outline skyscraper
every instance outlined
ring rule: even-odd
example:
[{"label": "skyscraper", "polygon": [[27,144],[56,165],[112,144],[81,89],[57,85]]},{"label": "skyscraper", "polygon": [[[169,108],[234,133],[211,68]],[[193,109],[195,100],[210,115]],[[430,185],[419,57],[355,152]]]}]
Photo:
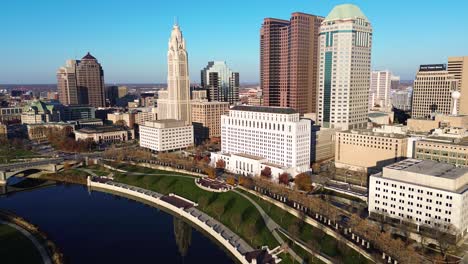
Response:
[{"label": "skyscraper", "polygon": [[93,57],[89,52],[80,60],[68,60],[65,67],[59,68],[57,75],[59,99],[62,103],[68,105],[79,104],[90,105],[96,107],[105,107],[104,82],[104,73],[102,68],[95,57]]},{"label": "skyscraper", "polygon": [[391,104],[390,99],[391,86],[392,80],[391,81],[392,76],[391,72],[387,70],[382,71],[372,71],[371,76],[369,96],[369,107],[372,108],[376,106],[382,107],[386,107]]},{"label": "skyscraper", "polygon": [[461,57],[449,57],[448,62],[448,72],[453,75],[458,82],[458,89],[461,94],[459,105],[459,114],[468,115],[468,56]]},{"label": "skyscraper", "polygon": [[320,53],[318,109],[318,120],[321,125],[328,128],[352,129],[366,127],[368,114],[368,101],[369,97],[372,36],[372,28],[368,19],[357,6],[350,4],[343,4],[335,7],[323,21],[320,28]]},{"label": "skyscraper", "polygon": [[184,120],[186,124],[191,124],[190,84],[188,68],[188,55],[186,49],[186,45],[179,26],[175,24],[172,30],[168,45],[168,86],[167,90],[158,91],[158,98],[157,102],[158,108],[158,119],[169,119]]},{"label": "skyscraper", "polygon": [[450,74],[446,69],[446,64],[434,64],[432,65],[421,65],[417,74],[414,83],[412,102],[412,118],[432,118],[436,113],[448,115],[452,114],[452,92],[458,89],[457,82],[454,75]]},{"label": "skyscraper", "polygon": [[323,18],[317,16],[296,12],[291,15],[290,21],[271,18],[265,18],[260,31],[260,70],[261,86],[264,96],[264,106],[275,106],[290,107],[302,113],[316,112],[316,100],[318,49],[318,36],[320,24]]},{"label": "skyscraper", "polygon": [[239,73],[233,72],[229,69],[224,61],[210,61],[205,68],[201,70],[201,85],[204,89],[208,91],[208,96],[210,101],[228,102],[232,104],[239,102]]}]

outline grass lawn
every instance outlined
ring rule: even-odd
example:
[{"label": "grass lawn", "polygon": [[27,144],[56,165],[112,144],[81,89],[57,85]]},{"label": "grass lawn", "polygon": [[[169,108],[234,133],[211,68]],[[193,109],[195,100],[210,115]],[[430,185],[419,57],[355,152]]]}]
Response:
[{"label": "grass lawn", "polygon": [[[194,178],[189,178],[170,176],[144,175],[126,175],[120,174],[115,176],[115,180],[123,183],[140,187],[158,192],[163,194],[174,193],[183,197],[202,204],[201,200],[205,199],[207,203],[204,207],[200,204],[198,208],[215,218],[238,234],[256,248],[267,244],[271,249],[279,245],[266,227],[264,222],[256,208],[247,200],[243,197],[233,192],[221,193],[214,193],[203,190],[196,186],[194,182]],[[178,175],[183,175],[178,173],[164,171],[152,170],[150,173]],[[234,219],[233,215],[239,215],[241,220],[238,227]],[[284,256],[284,263],[292,263],[288,257]],[[220,214],[217,208],[223,208],[223,212]]]},{"label": "grass lawn", "polygon": [[[343,244],[340,245],[337,240],[318,229],[307,224],[302,224],[299,233],[299,238],[307,243],[315,245],[315,249],[333,258],[336,258],[346,264],[360,264],[369,263],[367,259],[355,251]],[[271,218],[286,230],[287,230],[290,225],[294,223],[298,223],[299,219],[280,208],[256,196],[244,191],[240,190],[254,200],[269,214]]]},{"label": "grass lawn", "polygon": [[21,233],[15,229],[9,226],[4,224],[0,224],[0,248],[1,264],[8,264],[29,263],[33,264],[38,263],[42,263],[42,259],[38,251],[32,242],[25,236]]},{"label": "grass lawn", "polygon": [[288,241],[289,245],[289,247],[293,249],[293,251],[302,256],[304,260],[304,264],[323,264],[324,262],[312,255],[296,244],[295,244],[287,237],[281,233],[278,234],[285,240],[283,241]]}]

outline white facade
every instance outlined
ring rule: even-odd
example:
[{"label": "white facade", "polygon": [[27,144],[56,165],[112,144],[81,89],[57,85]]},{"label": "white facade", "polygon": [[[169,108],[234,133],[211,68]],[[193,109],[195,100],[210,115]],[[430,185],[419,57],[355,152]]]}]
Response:
[{"label": "white facade", "polygon": [[168,120],[150,121],[146,121],[144,125],[140,125],[140,147],[148,148],[157,152],[184,149],[193,145],[194,136],[193,125],[185,125],[185,122],[176,120],[166,119]]},{"label": "white facade", "polygon": [[236,106],[231,108],[228,115],[221,115],[221,153],[235,154],[242,153],[264,158],[269,162],[287,168],[293,168],[298,172],[303,172],[309,170],[310,156],[311,121],[307,119],[299,119],[299,113],[290,108],[268,107],[242,106]]},{"label": "white facade", "polygon": [[391,91],[391,87],[392,73],[387,70],[383,71],[372,71],[371,76],[369,96],[369,107],[372,108],[377,105],[380,107],[388,107],[391,103],[390,99]]},{"label": "white facade", "polygon": [[178,25],[176,23],[173,27],[169,41],[168,60],[168,86],[167,90],[159,91],[157,103],[158,107],[158,119],[167,119],[184,120],[187,125],[191,124],[190,84],[188,65],[188,54],[186,50],[185,40]]},{"label": "white facade", "polygon": [[211,153],[211,161],[210,165],[214,167],[217,161],[221,159],[224,160],[226,165],[225,169],[229,172],[246,176],[260,176],[261,172],[265,167],[269,167],[271,170],[272,181],[277,181],[280,174],[286,172],[294,175],[295,171],[292,169],[288,169],[275,164],[269,163],[267,159],[265,158],[250,155],[241,153],[236,154]]},{"label": "white facade", "polygon": [[370,82],[371,64],[372,29],[370,22],[357,6],[350,4],[343,4],[335,7],[321,24],[319,41],[320,49],[318,91],[318,121],[323,127],[330,128],[350,129],[363,128],[367,126],[368,103]]},{"label": "white facade", "polygon": [[465,234],[468,227],[468,168],[457,168],[452,165],[426,160],[422,161],[413,159],[409,159],[391,165],[384,168],[382,173],[371,175],[369,181],[369,213],[385,214],[390,217],[413,222],[419,226],[422,225],[444,229],[451,224],[457,229],[457,233]]}]

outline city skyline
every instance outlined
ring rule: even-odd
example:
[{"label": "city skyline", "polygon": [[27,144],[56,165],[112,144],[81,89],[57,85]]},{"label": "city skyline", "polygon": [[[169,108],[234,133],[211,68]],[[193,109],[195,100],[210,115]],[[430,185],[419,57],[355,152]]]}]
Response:
[{"label": "city skyline", "polygon": [[[106,83],[164,83],[167,72],[165,65],[165,41],[176,16],[184,30],[188,44],[192,47],[190,66],[191,82],[199,82],[199,72],[209,60],[225,60],[233,69],[240,69],[241,82],[259,82],[259,31],[264,18],[271,17],[286,19],[294,12],[302,12],[314,15],[326,16],[334,6],[348,1],[331,0],[324,2],[293,2],[269,1],[267,7],[263,1],[249,3],[249,9],[243,10],[244,5],[228,6],[213,5],[210,1],[199,3],[184,2],[188,8],[181,9],[167,4],[144,2],[137,6],[127,6],[125,1],[110,4],[105,1],[93,4],[93,8],[84,8],[89,4],[87,0],[72,4],[53,1],[55,4],[25,3],[8,2],[3,4],[5,13],[0,19],[0,23],[7,26],[3,31],[4,39],[10,40],[2,43],[4,54],[3,59],[9,62],[0,66],[0,83],[7,84],[55,83],[55,71],[66,59],[78,59],[89,51],[99,59],[106,73]],[[434,2],[421,5],[416,2],[394,1],[383,10],[380,2],[350,1],[358,5],[373,23],[374,39],[372,70],[389,70],[407,80],[413,79],[420,64],[445,63],[449,56],[462,56],[468,52],[468,48],[464,44],[468,37],[458,33],[468,19],[461,13],[467,3],[460,1],[453,5]],[[86,21],[69,18],[78,15],[86,9]],[[65,8],[76,10],[76,15],[70,16],[70,12],[63,12]],[[238,13],[242,11],[242,20],[238,20]],[[450,42],[441,36],[451,36]],[[202,15],[210,12],[210,16]]]}]

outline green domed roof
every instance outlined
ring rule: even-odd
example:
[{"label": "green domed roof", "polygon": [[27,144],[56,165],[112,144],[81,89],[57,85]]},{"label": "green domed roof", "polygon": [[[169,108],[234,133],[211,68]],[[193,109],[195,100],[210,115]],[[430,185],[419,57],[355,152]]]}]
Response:
[{"label": "green domed roof", "polygon": [[343,19],[361,18],[367,21],[369,20],[367,18],[357,5],[349,4],[343,4],[341,5],[335,6],[325,19],[324,21],[340,20]]}]

